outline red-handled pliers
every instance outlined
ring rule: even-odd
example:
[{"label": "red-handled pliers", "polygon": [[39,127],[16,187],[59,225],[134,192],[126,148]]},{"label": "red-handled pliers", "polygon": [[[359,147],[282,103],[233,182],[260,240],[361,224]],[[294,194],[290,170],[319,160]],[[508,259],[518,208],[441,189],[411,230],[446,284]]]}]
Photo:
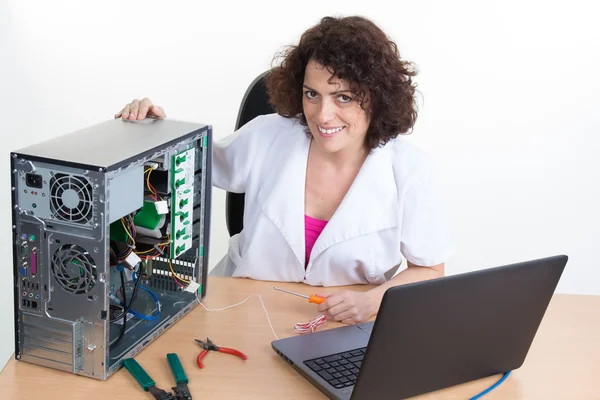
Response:
[{"label": "red-handled pliers", "polygon": [[224,353],[234,355],[245,360],[247,359],[247,356],[241,352],[237,350],[223,347],[219,347],[214,344],[208,337],[206,342],[196,339],[195,338],[195,342],[199,344],[204,350],[201,352],[197,358],[197,363],[199,368],[203,368],[203,365],[201,361],[206,355],[210,350]]}]

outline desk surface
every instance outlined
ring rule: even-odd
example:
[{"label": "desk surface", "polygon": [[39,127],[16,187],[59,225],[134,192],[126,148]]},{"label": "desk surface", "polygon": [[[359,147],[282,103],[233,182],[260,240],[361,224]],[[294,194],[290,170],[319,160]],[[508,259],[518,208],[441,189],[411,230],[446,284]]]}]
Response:
[{"label": "desk surface", "polygon": [[[317,399],[326,397],[276,355],[269,344],[274,339],[258,297],[253,295],[246,303],[234,308],[216,312],[208,312],[199,306],[138,355],[136,359],[154,379],[158,387],[169,390],[175,384],[165,357],[168,352],[178,353],[190,381],[189,387],[194,398],[229,399]],[[504,399],[599,399],[600,357],[600,296],[555,295],[550,305],[523,367],[513,372],[503,384],[485,396],[485,400]],[[0,376],[0,399],[26,399],[152,399],[151,395],[144,392],[126,370],[122,369],[104,382],[12,360],[8,363]],[[272,283],[238,279],[210,277],[208,285],[208,295],[204,302],[208,308],[218,308],[234,304],[253,294],[260,294],[268,311],[276,333],[281,338],[295,335],[293,323],[308,321],[317,315],[315,305],[273,290]],[[432,400],[436,399],[461,400],[471,397],[493,384],[500,376],[494,376],[416,397],[415,400]],[[201,349],[192,340],[209,336],[218,345],[236,348],[246,353],[248,360],[244,361],[232,356],[214,352],[207,355],[204,370],[197,368],[195,361]],[[299,284],[278,284],[277,286],[309,294],[312,288]],[[320,329],[332,328],[340,325],[329,322]]]}]

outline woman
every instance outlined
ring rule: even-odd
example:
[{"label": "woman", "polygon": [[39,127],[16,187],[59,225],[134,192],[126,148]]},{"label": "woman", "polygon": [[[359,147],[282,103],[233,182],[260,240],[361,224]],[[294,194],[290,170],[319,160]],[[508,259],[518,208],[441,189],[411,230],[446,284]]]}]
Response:
[{"label": "woman", "polygon": [[[213,165],[213,184],[227,191],[245,193],[244,230],[231,238],[228,255],[223,261],[234,276],[277,281],[298,281],[323,286],[367,283],[379,285],[366,292],[344,291],[329,295],[319,308],[329,319],[349,323],[363,322],[377,313],[383,294],[389,287],[443,276],[445,262],[453,251],[445,226],[440,197],[437,193],[430,166],[420,151],[399,135],[412,130],[417,115],[410,64],[401,60],[396,46],[372,21],[359,17],[337,18],[326,17],[303,34],[299,43],[282,53],[282,62],[273,68],[266,79],[270,99],[277,113],[256,118],[229,137],[214,144]],[[128,104],[115,117],[124,119],[165,118],[164,110],[146,99]],[[408,267],[387,280],[405,257]]]}]

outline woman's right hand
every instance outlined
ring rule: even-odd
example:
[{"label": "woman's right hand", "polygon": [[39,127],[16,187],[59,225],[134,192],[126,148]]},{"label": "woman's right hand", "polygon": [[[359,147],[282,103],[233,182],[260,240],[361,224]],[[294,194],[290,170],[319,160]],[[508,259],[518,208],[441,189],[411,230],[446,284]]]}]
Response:
[{"label": "woman's right hand", "polygon": [[124,107],[119,113],[115,114],[115,118],[121,118],[125,120],[143,120],[144,118],[165,119],[166,115],[162,107],[154,105],[149,98],[146,97],[141,100],[135,99]]}]

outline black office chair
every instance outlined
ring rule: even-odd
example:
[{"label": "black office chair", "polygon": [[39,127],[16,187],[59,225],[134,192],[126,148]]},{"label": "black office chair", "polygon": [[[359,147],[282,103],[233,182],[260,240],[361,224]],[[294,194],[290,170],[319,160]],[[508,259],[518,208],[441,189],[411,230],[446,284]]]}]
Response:
[{"label": "black office chair", "polygon": [[[270,114],[275,111],[269,102],[267,90],[265,83],[265,78],[270,71],[266,71],[258,76],[249,86],[242,100],[235,128],[237,130],[256,117],[262,115]],[[240,232],[243,227],[243,221],[245,198],[245,193],[236,193],[226,192],[226,222],[229,235],[232,236]]]}]

